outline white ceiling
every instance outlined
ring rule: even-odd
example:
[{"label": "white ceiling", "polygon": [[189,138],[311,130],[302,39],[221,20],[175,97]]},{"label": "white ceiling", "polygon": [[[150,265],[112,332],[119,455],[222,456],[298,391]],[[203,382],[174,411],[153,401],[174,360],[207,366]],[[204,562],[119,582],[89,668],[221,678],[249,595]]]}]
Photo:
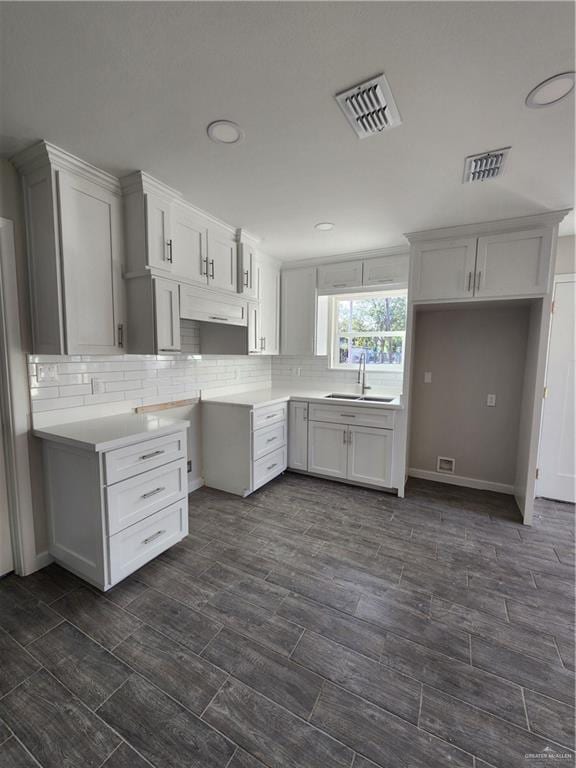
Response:
[{"label": "white ceiling", "polygon": [[[390,246],[404,242],[403,232],[515,216],[574,205],[574,98],[547,109],[529,110],[523,104],[528,90],[547,77],[574,67],[574,4],[567,2],[520,2],[186,3],[15,3],[2,3],[1,153],[8,155],[42,137],[118,176],[142,168],[183,192],[190,201],[237,226],[243,226],[261,236],[264,250],[288,260]],[[378,137],[358,141],[332,97],[335,93],[384,70],[404,123]],[[460,184],[465,155],[509,145],[513,147],[503,178],[476,185]],[[236,146],[215,145],[205,136],[208,122],[223,118],[237,121],[247,133],[244,143]],[[316,232],[314,222],[335,221],[334,232]],[[562,227],[565,234],[573,233],[572,218]]]}]

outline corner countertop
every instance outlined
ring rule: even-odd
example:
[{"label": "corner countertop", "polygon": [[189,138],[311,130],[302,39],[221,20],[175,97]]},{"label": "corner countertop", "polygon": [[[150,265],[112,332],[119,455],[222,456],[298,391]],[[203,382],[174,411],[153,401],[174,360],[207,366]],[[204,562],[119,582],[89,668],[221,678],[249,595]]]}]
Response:
[{"label": "corner countertop", "polygon": [[94,452],[101,452],[120,448],[155,437],[176,432],[190,426],[189,421],[150,414],[123,413],[117,415],[50,426],[33,430],[33,435],[40,438],[69,445]]},{"label": "corner countertop", "polygon": [[[339,392],[344,388],[333,390],[294,390],[276,389],[254,390],[220,396],[214,396],[202,397],[202,402],[231,405],[237,405],[255,408],[271,405],[292,400],[304,401],[327,404],[333,403],[341,406],[344,401],[355,407],[367,407],[398,410],[403,409],[402,399],[400,395],[389,395],[394,400],[385,403],[381,402],[352,400],[346,399],[329,398],[325,397],[334,391]],[[367,396],[378,396],[378,393],[369,392]],[[387,396],[383,392],[382,397]]]}]

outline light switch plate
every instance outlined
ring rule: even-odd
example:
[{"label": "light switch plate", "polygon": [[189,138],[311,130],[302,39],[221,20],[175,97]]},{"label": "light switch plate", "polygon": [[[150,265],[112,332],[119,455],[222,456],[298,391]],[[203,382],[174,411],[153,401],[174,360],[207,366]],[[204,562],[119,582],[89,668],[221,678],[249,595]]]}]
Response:
[{"label": "light switch plate", "polygon": [[496,405],[496,395],[494,394],[488,394],[487,397],[486,405],[490,407],[495,407]]},{"label": "light switch plate", "polygon": [[58,377],[57,364],[51,363],[38,363],[36,367],[36,373],[37,379],[39,383],[44,382],[54,382],[58,381]]},{"label": "light switch plate", "polygon": [[427,384],[432,383],[432,372],[430,371],[426,371],[424,374],[424,383],[426,383]]}]

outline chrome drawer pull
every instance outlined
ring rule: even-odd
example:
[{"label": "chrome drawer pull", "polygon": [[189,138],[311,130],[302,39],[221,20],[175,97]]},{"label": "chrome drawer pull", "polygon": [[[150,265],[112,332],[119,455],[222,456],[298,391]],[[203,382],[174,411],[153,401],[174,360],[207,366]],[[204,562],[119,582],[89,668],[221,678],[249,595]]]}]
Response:
[{"label": "chrome drawer pull", "polygon": [[267,467],[267,471],[269,471],[279,464],[276,462],[271,465]]},{"label": "chrome drawer pull", "polygon": [[275,436],[270,438],[265,442],[269,443],[274,441],[278,438]]},{"label": "chrome drawer pull", "polygon": [[160,530],[151,536],[147,538],[142,541],[142,544],[146,545],[163,535],[163,534],[167,532],[164,530]]},{"label": "chrome drawer pull", "polygon": [[350,418],[356,418],[356,416],[355,414],[351,414],[341,413],[340,415],[341,417]]},{"label": "chrome drawer pull", "polygon": [[156,450],[156,451],[143,455],[138,458],[141,460],[146,460],[165,453],[165,450]]},{"label": "chrome drawer pull", "polygon": [[209,316],[209,319],[214,320],[216,320],[224,322],[228,322],[228,318],[227,317],[219,316]]},{"label": "chrome drawer pull", "polygon": [[276,413],[274,413],[266,416],[266,420],[277,417],[280,414]]},{"label": "chrome drawer pull", "polygon": [[141,498],[146,499],[155,495],[165,490],[165,487],[159,487],[157,488],[144,494],[143,494]]}]

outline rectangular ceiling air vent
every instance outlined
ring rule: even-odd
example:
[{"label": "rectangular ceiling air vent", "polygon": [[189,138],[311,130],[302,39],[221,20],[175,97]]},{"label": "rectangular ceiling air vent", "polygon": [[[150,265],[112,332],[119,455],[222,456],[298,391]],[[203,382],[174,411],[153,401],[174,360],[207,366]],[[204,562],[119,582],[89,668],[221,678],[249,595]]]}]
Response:
[{"label": "rectangular ceiling air vent", "polygon": [[335,98],[347,119],[360,139],[379,134],[386,129],[400,125],[402,121],[385,76],[382,74],[336,95]]},{"label": "rectangular ceiling air vent", "polygon": [[511,148],[510,146],[504,148],[490,151],[475,155],[468,156],[465,160],[463,183],[467,183],[486,180],[502,175],[504,164]]}]

